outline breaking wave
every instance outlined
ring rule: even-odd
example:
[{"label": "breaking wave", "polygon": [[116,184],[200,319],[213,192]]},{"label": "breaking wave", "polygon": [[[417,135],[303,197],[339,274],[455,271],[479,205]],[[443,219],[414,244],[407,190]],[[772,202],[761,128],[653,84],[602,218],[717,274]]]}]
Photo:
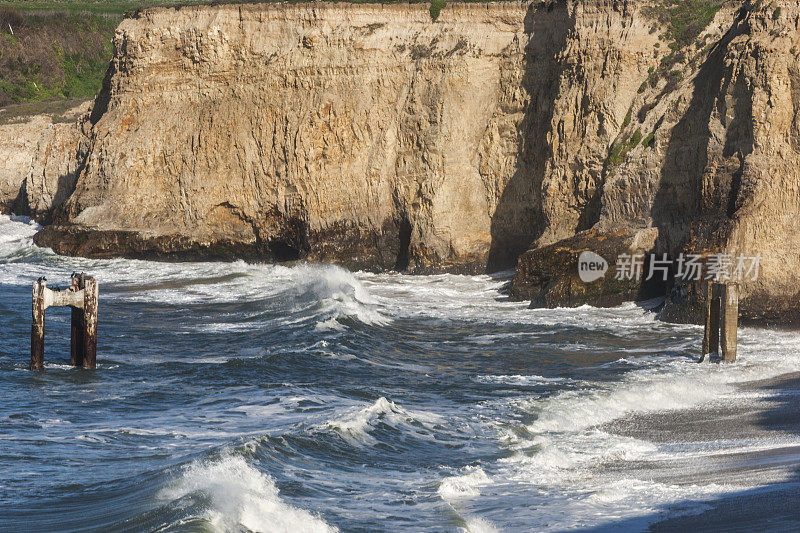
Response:
[{"label": "breaking wave", "polygon": [[418,411],[405,410],[384,397],[381,397],[372,404],[363,408],[353,408],[339,418],[325,422],[324,427],[336,432],[349,442],[371,446],[377,444],[377,439],[370,433],[379,426],[383,425],[395,430],[400,430],[421,438],[429,439],[436,424],[441,421],[441,417],[436,414]]},{"label": "breaking wave", "polygon": [[323,330],[328,329],[343,330],[345,326],[341,319],[355,319],[366,325],[384,325],[390,322],[379,310],[379,303],[352,273],[340,267],[332,265],[311,265],[303,264],[292,268],[292,276],[296,284],[296,290],[306,294],[299,295],[320,303],[314,310],[317,317],[316,328]]},{"label": "breaking wave", "polygon": [[229,455],[220,459],[195,461],[184,468],[182,473],[172,486],[162,489],[158,496],[161,500],[171,502],[188,499],[187,505],[198,505],[203,508],[203,513],[198,517],[207,526],[218,532],[251,531],[268,531],[278,533],[290,533],[301,531],[325,533],[339,531],[312,513],[288,504],[281,499],[273,479],[248,464],[243,457]]},{"label": "breaking wave", "polygon": [[491,478],[486,474],[482,468],[473,466],[467,466],[462,474],[445,478],[442,480],[437,492],[446,501],[455,501],[479,496],[481,487],[492,483]]}]

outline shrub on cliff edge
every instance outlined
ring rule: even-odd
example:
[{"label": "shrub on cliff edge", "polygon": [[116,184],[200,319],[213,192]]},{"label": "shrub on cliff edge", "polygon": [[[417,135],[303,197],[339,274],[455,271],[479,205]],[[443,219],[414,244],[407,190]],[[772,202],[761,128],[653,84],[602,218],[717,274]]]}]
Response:
[{"label": "shrub on cliff edge", "polygon": [[430,11],[431,20],[436,21],[441,11],[446,5],[446,0],[431,0]]}]

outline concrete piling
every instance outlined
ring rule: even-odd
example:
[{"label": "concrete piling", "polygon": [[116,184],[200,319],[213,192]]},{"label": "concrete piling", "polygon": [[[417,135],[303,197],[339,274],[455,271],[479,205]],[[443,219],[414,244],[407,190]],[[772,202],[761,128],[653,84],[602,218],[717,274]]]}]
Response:
[{"label": "concrete piling", "polygon": [[90,369],[96,368],[96,354],[99,290],[97,282],[93,277],[73,273],[70,287],[63,291],[47,289],[45,278],[39,278],[33,285],[31,344],[31,355],[30,370],[43,371],[44,347],[44,323],[45,311],[48,307],[67,306],[71,308],[71,334],[70,361],[72,365]]},{"label": "concrete piling", "polygon": [[[83,366],[83,333],[85,325],[83,319],[83,310],[75,307],[71,307],[71,353],[70,364],[73,366]],[[75,292],[82,290],[82,283],[81,274],[73,273],[71,277],[71,285],[70,289]]]},{"label": "concrete piling", "polygon": [[44,341],[44,298],[43,294],[46,289],[46,285],[44,280],[41,278],[33,284],[32,318],[31,339],[31,354],[30,369],[37,371],[43,370]]},{"label": "concrete piling", "polygon": [[722,286],[720,299],[721,305],[721,315],[720,320],[721,336],[722,358],[725,361],[736,361],[737,343],[738,313],[738,287],[734,284],[726,284]]},{"label": "concrete piling", "polygon": [[725,283],[709,282],[707,286],[706,299],[706,315],[703,345],[703,353],[700,361],[704,360],[706,356],[717,352],[721,352],[722,361],[735,361],[737,348],[738,308],[738,286],[733,283]]},{"label": "concrete piling", "polygon": [[83,367],[87,369],[96,369],[96,362],[97,329],[98,317],[98,305],[99,291],[97,281],[90,277],[85,279],[83,291],[84,292],[83,335]]}]

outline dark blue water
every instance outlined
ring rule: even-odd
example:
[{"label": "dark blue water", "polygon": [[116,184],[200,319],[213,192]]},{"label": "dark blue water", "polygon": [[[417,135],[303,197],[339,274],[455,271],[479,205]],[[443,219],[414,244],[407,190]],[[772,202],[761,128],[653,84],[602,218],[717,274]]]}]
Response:
[{"label": "dark blue water", "polygon": [[[0,529],[11,531],[111,530],[150,531],[433,531],[558,530],[593,526],[610,527],[624,519],[702,511],[700,500],[768,482],[777,477],[688,483],[703,458],[742,444],[723,439],[663,443],[647,416],[664,412],[685,412],[721,398],[748,403],[758,394],[741,392],[736,383],[800,369],[794,334],[771,334],[769,343],[784,346],[781,357],[764,355],[765,334],[752,330],[742,335],[740,363],[728,367],[696,365],[700,328],[659,323],[650,312],[631,303],[616,309],[532,310],[503,296],[504,277],[370,275],[327,265],[272,266],[237,263],[162,263],[122,260],[97,261],[60,257],[30,244],[33,227],[22,219],[0,219],[0,472]],[[47,310],[45,372],[28,372],[31,283],[46,274],[49,287],[63,286],[75,269],[95,275],[101,288],[97,371],[68,367],[69,313],[63,309]],[[793,434],[752,437],[750,445],[771,447],[796,442]],[[618,420],[635,420],[637,437],[613,429]],[[688,451],[699,459],[693,466],[679,461]],[[747,364],[757,353],[760,365]]]}]

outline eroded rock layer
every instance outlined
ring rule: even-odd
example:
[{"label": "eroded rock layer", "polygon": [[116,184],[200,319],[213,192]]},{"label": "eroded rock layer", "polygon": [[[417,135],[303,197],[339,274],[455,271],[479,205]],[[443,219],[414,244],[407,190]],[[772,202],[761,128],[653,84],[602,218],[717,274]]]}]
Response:
[{"label": "eroded rock layer", "polygon": [[[599,219],[593,230],[599,234],[653,227],[660,233],[650,252],[676,260],[682,254],[701,254],[707,267],[715,255],[761,257],[756,280],[752,275],[743,278],[741,309],[743,317],[781,321],[797,321],[800,298],[800,145],[798,138],[800,39],[800,7],[796,1],[727,3],[711,23],[681,54],[664,79],[650,78],[632,104],[630,123],[616,139],[605,172]],[[671,319],[685,319],[682,309],[699,307],[684,300],[703,296],[694,281],[674,286],[664,314]],[[531,262],[532,257],[522,256],[521,263]],[[561,275],[570,276],[566,268]]]},{"label": "eroded rock layer", "polygon": [[[708,2],[661,0],[559,0],[528,3],[449,4],[434,23],[425,5],[303,4],[249,4],[146,9],[123,21],[116,34],[114,56],[104,88],[86,122],[84,154],[75,190],[36,241],[64,253],[95,256],[301,258],[335,261],[356,268],[417,272],[497,270],[520,264],[511,295],[549,305],[604,304],[650,292],[635,284],[576,286],[576,255],[594,246],[677,256],[681,253],[761,255],[760,276],[742,287],[742,312],[751,317],[788,317],[800,303],[797,218],[800,201],[798,142],[800,7],[791,0]],[[697,20],[675,19],[697,7]],[[637,235],[647,235],[648,251],[641,248]],[[555,249],[562,264],[543,257]],[[671,279],[659,290],[670,291]]]},{"label": "eroded rock layer", "polygon": [[5,123],[0,124],[0,213],[12,213],[32,215],[43,222],[48,222],[55,210],[63,204],[73,192],[84,159],[87,137],[86,114],[92,102],[83,102],[76,105],[62,112],[25,115],[8,120],[4,117],[0,117]]},{"label": "eroded rock layer", "polygon": [[91,255],[141,253],[159,255],[215,255],[215,250],[235,250],[274,259],[301,257],[342,262],[351,266],[376,269],[475,271],[513,266],[518,255],[538,239],[551,241],[589,223],[581,218],[586,204],[595,208],[607,146],[617,134],[641,79],[656,60],[651,21],[640,14],[638,3],[609,1],[520,4],[449,4],[434,24],[425,5],[259,4],[147,9],[121,23],[115,38],[115,53],[106,88],[94,108],[92,144],[77,188],[58,221],[39,241],[61,252]]}]

